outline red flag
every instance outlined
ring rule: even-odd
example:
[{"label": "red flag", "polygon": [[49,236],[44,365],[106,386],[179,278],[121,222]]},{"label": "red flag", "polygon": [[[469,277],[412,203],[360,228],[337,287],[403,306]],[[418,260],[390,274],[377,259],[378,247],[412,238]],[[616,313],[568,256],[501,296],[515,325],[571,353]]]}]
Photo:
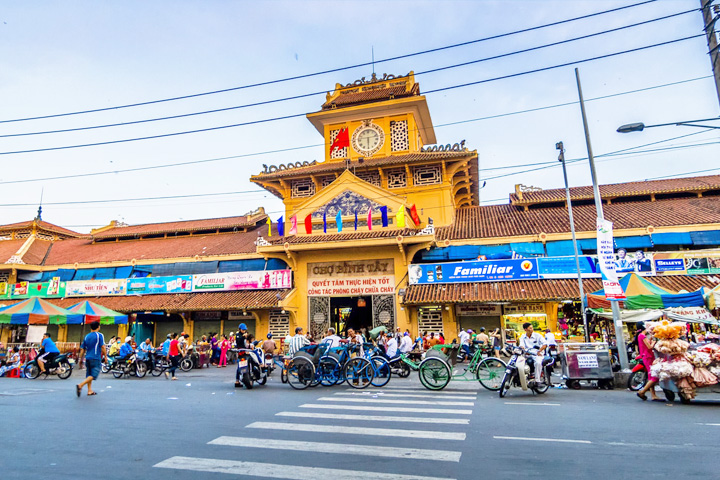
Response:
[{"label": "red flag", "polygon": [[371,230],[372,230],[372,208],[369,208],[368,211],[367,217],[367,221],[368,229]]},{"label": "red flag", "polygon": [[416,226],[419,226],[421,222],[420,221],[415,204],[413,204],[410,209],[411,218],[412,218]]},{"label": "red flag", "polygon": [[305,229],[307,234],[311,234],[312,232],[312,220],[311,215],[307,215],[304,221],[305,225]]},{"label": "red flag", "polygon": [[330,148],[330,154],[332,154],[335,149],[339,149],[350,146],[348,128],[342,128],[339,132],[332,144]]}]

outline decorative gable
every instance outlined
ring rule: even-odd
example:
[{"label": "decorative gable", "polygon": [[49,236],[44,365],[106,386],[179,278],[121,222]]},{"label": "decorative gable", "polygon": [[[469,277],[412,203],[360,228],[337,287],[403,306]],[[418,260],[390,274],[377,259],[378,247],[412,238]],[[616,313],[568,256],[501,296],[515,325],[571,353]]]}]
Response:
[{"label": "decorative gable", "polygon": [[356,192],[349,190],[345,190],[324,205],[313,211],[312,218],[322,218],[324,212],[328,217],[337,215],[338,210],[342,210],[344,216],[353,215],[356,210],[358,215],[367,214],[369,207],[376,211],[382,205]]}]

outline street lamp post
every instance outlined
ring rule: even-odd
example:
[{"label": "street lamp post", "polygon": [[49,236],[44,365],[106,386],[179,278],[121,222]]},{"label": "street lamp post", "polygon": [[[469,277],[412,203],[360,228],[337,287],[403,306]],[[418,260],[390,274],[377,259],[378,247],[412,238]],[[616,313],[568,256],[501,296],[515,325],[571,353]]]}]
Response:
[{"label": "street lamp post", "polygon": [[[600,220],[604,220],[604,216],[597,178],[588,125],[581,85],[578,68],[575,68],[575,72],[583,123],[593,186],[594,196],[597,216]],[[629,364],[619,305],[618,301],[611,301],[611,303],[618,356],[622,370],[628,369]]]},{"label": "street lamp post", "polygon": [[649,125],[639,122],[627,124],[618,127],[617,132],[622,133],[640,132],[648,128],[671,126],[687,126],[701,128],[716,129],[720,129],[720,126],[714,125],[708,125],[700,124],[700,122],[705,122],[720,121],[720,117],[713,117],[715,118],[710,118],[668,123]]}]

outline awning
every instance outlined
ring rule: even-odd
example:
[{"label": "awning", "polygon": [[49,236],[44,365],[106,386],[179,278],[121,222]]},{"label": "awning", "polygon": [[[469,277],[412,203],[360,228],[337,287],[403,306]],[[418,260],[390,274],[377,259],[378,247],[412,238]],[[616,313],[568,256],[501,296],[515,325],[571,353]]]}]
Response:
[{"label": "awning", "polygon": [[[658,309],[630,310],[621,310],[621,318],[623,322],[630,323],[645,322],[658,320],[665,315],[672,320],[690,323],[702,323],[712,325],[720,325],[717,319],[715,319],[709,311],[702,307],[697,307],[693,308],[680,308]],[[596,315],[608,319],[614,318],[612,312],[604,311],[595,311]]]},{"label": "awning", "polygon": [[651,248],[653,244],[649,236],[630,236],[626,237],[615,237],[615,243],[617,248],[634,249]]},{"label": "awning", "polygon": [[720,230],[716,230],[710,231],[689,232],[692,239],[693,245],[708,246],[715,246],[720,244]]},{"label": "awning", "polygon": [[665,233],[656,233],[652,235],[652,240],[653,244],[657,246],[674,245],[692,245],[693,242],[689,232],[669,232]]}]

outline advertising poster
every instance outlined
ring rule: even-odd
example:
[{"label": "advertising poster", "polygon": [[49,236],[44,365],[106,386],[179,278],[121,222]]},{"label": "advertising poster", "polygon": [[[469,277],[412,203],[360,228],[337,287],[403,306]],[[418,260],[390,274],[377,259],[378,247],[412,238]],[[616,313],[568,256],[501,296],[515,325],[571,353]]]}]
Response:
[{"label": "advertising poster", "polygon": [[18,282],[20,283],[15,283],[13,286],[12,296],[15,297],[19,297],[26,296],[28,295],[28,291],[29,283],[27,282]]},{"label": "advertising poster", "polygon": [[701,251],[697,252],[686,251],[682,252],[671,252],[655,253],[653,258],[655,269],[657,275],[683,275],[712,274],[720,274],[720,251]]},{"label": "advertising poster", "polygon": [[446,283],[475,282],[539,279],[537,259],[531,258],[521,259],[457,262],[438,264],[415,264],[410,266],[409,275],[409,284]]},{"label": "advertising poster", "polygon": [[127,279],[127,295],[133,295],[159,294],[172,293],[183,293],[192,291],[192,275],[184,275],[172,277],[150,277]]},{"label": "advertising poster", "polygon": [[636,273],[643,276],[653,275],[653,254],[651,253],[640,250],[628,252],[626,248],[619,248],[615,255],[615,271],[619,276],[623,276],[628,273]]},{"label": "advertising poster", "polygon": [[614,252],[614,244],[613,237],[612,222],[598,218],[597,221],[597,246],[598,260],[602,276],[602,280],[605,297],[610,300],[620,300],[626,298],[618,279],[616,269],[616,258]]},{"label": "advertising poster", "polygon": [[65,296],[70,297],[95,296],[105,296],[126,295],[126,285],[127,279],[109,279],[107,280],[73,281],[65,282],[66,286]]},{"label": "advertising poster", "polygon": [[218,291],[239,290],[262,289],[274,289],[291,288],[292,282],[291,270],[274,270],[272,271],[255,271],[212,274],[194,275],[192,281],[192,291]]}]

